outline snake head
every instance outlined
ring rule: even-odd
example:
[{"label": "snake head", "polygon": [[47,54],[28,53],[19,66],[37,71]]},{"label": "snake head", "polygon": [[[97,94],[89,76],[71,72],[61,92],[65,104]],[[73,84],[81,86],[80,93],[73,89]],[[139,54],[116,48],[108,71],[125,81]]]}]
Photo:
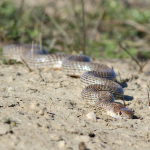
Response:
[{"label": "snake head", "polygon": [[118,114],[119,118],[130,119],[134,118],[133,117],[133,113],[130,109],[123,107],[125,108],[120,108]]}]

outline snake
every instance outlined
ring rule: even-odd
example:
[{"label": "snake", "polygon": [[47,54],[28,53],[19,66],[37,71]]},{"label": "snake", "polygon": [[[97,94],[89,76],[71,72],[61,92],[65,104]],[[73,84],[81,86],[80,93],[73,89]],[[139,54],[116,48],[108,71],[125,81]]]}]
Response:
[{"label": "snake", "polygon": [[115,82],[116,76],[116,74],[113,69],[104,64],[92,62],[91,61],[89,57],[85,55],[71,55],[59,53],[52,54],[48,54],[44,47],[37,44],[17,44],[15,45],[8,45],[3,48],[2,53],[4,58],[8,61],[12,60],[16,60],[18,62],[22,62],[32,70],[47,68],[60,69],[67,75],[73,77],[79,77],[81,82],[83,89],[81,93],[81,96],[86,103],[95,106],[96,110],[101,114],[106,114],[114,118],[129,119],[133,118],[133,111],[122,104],[114,101],[116,100],[114,99],[119,99],[123,97],[124,93],[123,89],[119,83]]}]

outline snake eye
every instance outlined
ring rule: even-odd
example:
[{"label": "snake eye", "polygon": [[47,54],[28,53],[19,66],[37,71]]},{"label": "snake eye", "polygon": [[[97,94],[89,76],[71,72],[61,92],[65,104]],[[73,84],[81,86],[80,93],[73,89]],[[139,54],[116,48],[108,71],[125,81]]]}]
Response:
[{"label": "snake eye", "polygon": [[122,115],[122,112],[120,110],[119,115]]}]

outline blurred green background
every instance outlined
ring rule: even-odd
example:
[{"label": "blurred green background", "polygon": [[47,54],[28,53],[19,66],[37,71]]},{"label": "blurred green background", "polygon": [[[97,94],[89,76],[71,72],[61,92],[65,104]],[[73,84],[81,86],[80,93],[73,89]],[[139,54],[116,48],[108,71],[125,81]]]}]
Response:
[{"label": "blurred green background", "polygon": [[[119,47],[118,42],[128,45],[128,51],[134,56],[139,53],[144,52],[150,51],[150,1],[148,0],[84,0],[84,10],[82,4],[82,0],[21,0],[0,0],[0,43],[1,47],[8,44],[13,43],[32,43],[32,41],[35,43],[41,43],[45,46],[48,51],[57,52],[61,52],[75,54],[83,54],[84,50],[84,43],[86,46],[86,55],[87,55],[94,59],[107,58],[126,58],[131,57]],[[85,20],[83,18],[83,10],[85,15]],[[84,30],[86,35],[84,40]],[[85,26],[83,26],[84,22],[85,21]]]}]

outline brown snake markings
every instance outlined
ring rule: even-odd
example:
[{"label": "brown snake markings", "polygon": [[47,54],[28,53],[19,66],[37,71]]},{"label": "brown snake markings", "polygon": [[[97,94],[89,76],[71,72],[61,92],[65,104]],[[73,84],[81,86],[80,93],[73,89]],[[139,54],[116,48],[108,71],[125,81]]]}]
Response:
[{"label": "brown snake markings", "polygon": [[81,94],[83,99],[89,104],[94,104],[98,111],[106,114],[116,118],[123,118],[127,119],[129,118],[133,118],[133,112],[120,103],[114,102],[115,98],[120,98],[123,96],[124,92],[121,86],[117,83],[113,81],[115,79],[116,75],[114,71],[114,70],[103,64],[91,62],[89,57],[84,55],[76,55],[78,56],[70,55],[71,56],[64,54],[47,54],[47,51],[46,51],[43,46],[41,52],[40,50],[40,46],[38,45],[25,44],[22,44],[18,45],[13,45],[5,46],[3,49],[3,57],[8,61],[12,59],[22,62],[26,65],[32,70],[39,69],[47,67],[55,69],[62,69],[62,70],[66,75],[71,76],[80,77],[81,83],[84,88]]}]

